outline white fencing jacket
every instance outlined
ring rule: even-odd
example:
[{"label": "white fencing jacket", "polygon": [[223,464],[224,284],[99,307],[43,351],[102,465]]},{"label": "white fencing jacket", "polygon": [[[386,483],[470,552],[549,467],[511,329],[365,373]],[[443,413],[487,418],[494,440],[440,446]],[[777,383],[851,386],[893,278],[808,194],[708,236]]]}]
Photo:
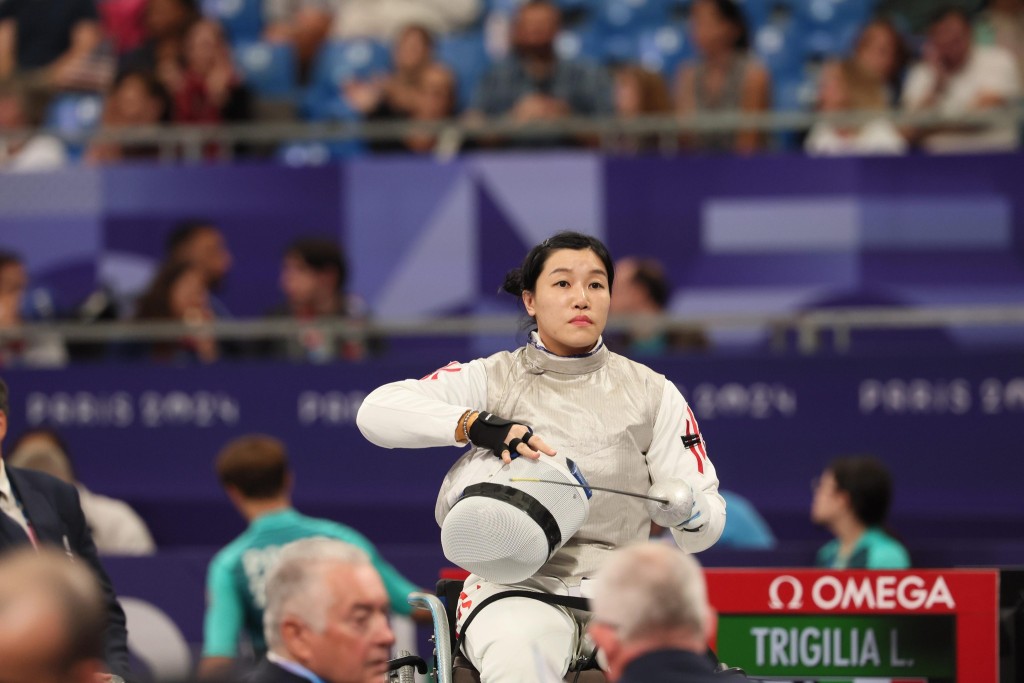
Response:
[{"label": "white fencing jacket", "polygon": [[[676,477],[689,482],[705,522],[698,532],[671,531],[678,545],[689,553],[704,550],[718,541],[725,524],[725,502],[718,493],[718,479],[702,439],[691,438],[700,432],[694,414],[675,385],[647,367],[612,352],[600,341],[587,356],[559,357],[546,350],[535,339],[522,348],[465,363],[454,362],[418,380],[399,381],[379,387],[364,400],[357,417],[358,426],[368,441],[386,448],[419,448],[437,446],[465,446],[456,442],[456,424],[466,410],[485,410],[530,427],[560,454],[573,459],[590,484],[645,494],[652,482]],[[641,500],[595,490],[587,523],[538,571],[538,576],[557,578],[572,586],[593,575],[607,553],[619,546],[648,539],[651,521]],[[471,446],[445,475],[434,513],[439,525],[467,485],[483,481],[494,470],[495,456],[489,451]]]}]

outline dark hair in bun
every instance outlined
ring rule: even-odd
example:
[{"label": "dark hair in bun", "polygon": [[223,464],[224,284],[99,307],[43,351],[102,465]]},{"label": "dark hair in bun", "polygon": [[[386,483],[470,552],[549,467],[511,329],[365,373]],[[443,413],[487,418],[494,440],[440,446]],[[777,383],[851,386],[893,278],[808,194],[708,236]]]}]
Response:
[{"label": "dark hair in bun", "polygon": [[555,235],[532,248],[519,268],[511,269],[506,276],[501,290],[518,297],[525,291],[533,291],[546,262],[552,252],[563,249],[580,250],[592,250],[602,262],[607,273],[609,290],[614,281],[614,268],[611,256],[606,246],[597,238],[577,232],[565,231]]}]

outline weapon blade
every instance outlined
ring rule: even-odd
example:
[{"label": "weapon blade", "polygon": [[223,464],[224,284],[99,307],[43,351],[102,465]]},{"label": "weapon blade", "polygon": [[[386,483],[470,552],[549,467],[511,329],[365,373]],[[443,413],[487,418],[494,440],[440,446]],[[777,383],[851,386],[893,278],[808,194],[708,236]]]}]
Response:
[{"label": "weapon blade", "polygon": [[581,484],[576,484],[568,482],[535,478],[510,478],[510,481],[517,482],[523,482],[544,483],[581,488],[588,488],[592,490],[606,492],[657,502],[663,505],[668,505],[669,501],[665,499],[657,498],[641,494],[605,487],[590,485],[585,486]]}]

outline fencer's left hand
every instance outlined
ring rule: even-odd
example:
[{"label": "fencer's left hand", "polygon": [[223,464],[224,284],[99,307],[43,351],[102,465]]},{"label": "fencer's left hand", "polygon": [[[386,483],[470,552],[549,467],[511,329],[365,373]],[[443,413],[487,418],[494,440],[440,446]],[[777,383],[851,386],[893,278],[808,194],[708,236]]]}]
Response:
[{"label": "fencer's left hand", "polygon": [[505,463],[510,463],[513,457],[521,455],[531,459],[538,459],[542,453],[551,456],[556,455],[556,451],[552,448],[528,426],[505,419],[488,412],[481,412],[474,416],[468,431],[470,440],[474,445],[489,449]]},{"label": "fencer's left hand", "polygon": [[673,528],[681,531],[692,532],[698,531],[704,522],[703,515],[697,503],[690,484],[682,479],[670,478],[653,483],[647,494],[650,498],[658,498],[668,502],[660,503],[652,500],[646,501],[645,506],[653,522],[661,526]]}]

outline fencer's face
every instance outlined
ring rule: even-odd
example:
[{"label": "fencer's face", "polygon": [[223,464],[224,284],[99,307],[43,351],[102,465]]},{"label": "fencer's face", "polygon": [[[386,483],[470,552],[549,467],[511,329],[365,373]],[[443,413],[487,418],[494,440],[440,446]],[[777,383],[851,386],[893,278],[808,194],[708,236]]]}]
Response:
[{"label": "fencer's face", "polygon": [[311,631],[305,635],[308,652],[304,665],[328,683],[380,683],[386,674],[391,648],[395,639],[388,622],[390,607],[388,596],[381,579],[372,565],[338,565],[325,570],[325,598],[330,600],[323,632]]},{"label": "fencer's face", "polygon": [[564,356],[584,354],[594,346],[605,328],[610,306],[610,293],[607,270],[595,252],[589,249],[578,250],[562,249],[550,253],[532,291],[524,291],[523,299],[527,312],[536,319],[539,335],[544,346],[553,353]]}]

